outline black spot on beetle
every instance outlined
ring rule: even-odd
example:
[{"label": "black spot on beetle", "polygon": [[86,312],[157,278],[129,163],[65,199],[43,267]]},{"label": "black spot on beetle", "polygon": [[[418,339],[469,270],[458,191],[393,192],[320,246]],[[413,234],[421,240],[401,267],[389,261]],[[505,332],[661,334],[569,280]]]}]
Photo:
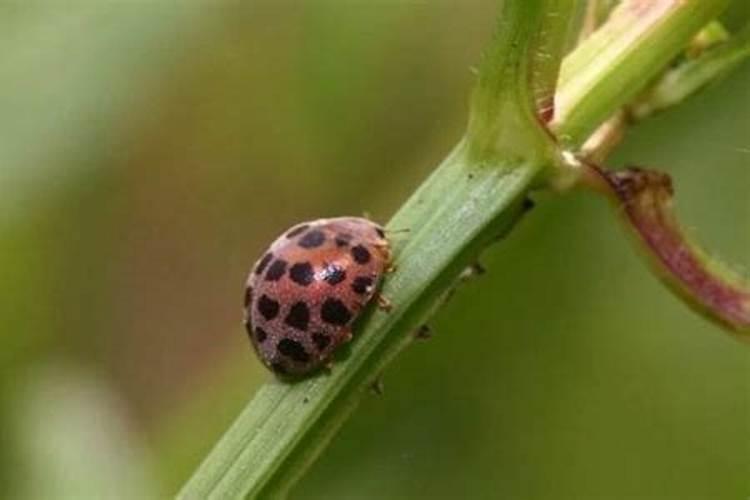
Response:
[{"label": "black spot on beetle", "polygon": [[280,306],[279,302],[275,301],[264,294],[259,299],[257,303],[257,309],[266,320],[269,321],[275,318],[278,314]]},{"label": "black spot on beetle", "polygon": [[302,344],[290,338],[282,338],[277,345],[278,351],[297,362],[305,363],[309,361],[310,357]]},{"label": "black spot on beetle", "polygon": [[313,282],[314,276],[314,271],[312,265],[308,262],[303,262],[299,263],[292,265],[289,271],[290,279],[301,286],[308,286]]},{"label": "black spot on beetle", "polygon": [[266,281],[277,281],[286,273],[287,262],[282,259],[276,259],[271,265],[266,273],[265,278]]},{"label": "black spot on beetle", "polygon": [[255,330],[255,337],[258,343],[260,343],[264,342],[267,338],[268,337],[267,332],[260,327],[256,327]]},{"label": "black spot on beetle", "polygon": [[329,264],[324,268],[323,272],[324,276],[323,278],[328,284],[332,285],[336,285],[346,279],[346,273],[344,269],[340,266],[335,264]]},{"label": "black spot on beetle", "polygon": [[348,308],[339,299],[329,298],[322,304],[321,311],[321,319],[327,323],[337,325],[346,325],[351,320],[352,315]]},{"label": "black spot on beetle", "polygon": [[255,272],[256,275],[260,275],[265,269],[273,257],[273,254],[269,252],[270,253],[266,253],[258,263],[256,267]]},{"label": "black spot on beetle", "polygon": [[361,295],[367,293],[370,289],[373,284],[373,279],[367,276],[359,276],[352,281],[351,287],[354,292]]},{"label": "black spot on beetle", "polygon": [[331,340],[330,337],[320,332],[317,332],[312,334],[312,339],[319,351],[323,351],[330,343]]},{"label": "black spot on beetle", "polygon": [[298,226],[297,226],[289,231],[286,235],[286,238],[292,238],[300,234],[309,228],[309,224],[303,224]]},{"label": "black spot on beetle", "polygon": [[338,247],[343,247],[349,245],[353,237],[351,234],[347,233],[338,233],[335,238],[335,242]]},{"label": "black spot on beetle", "polygon": [[299,246],[306,248],[315,248],[321,246],[325,241],[325,235],[322,231],[316,230],[311,230],[304,235],[298,242]]},{"label": "black spot on beetle", "polygon": [[351,249],[351,253],[355,261],[359,264],[365,264],[369,262],[371,258],[371,254],[365,247],[361,245],[357,245]]},{"label": "black spot on beetle", "polygon": [[287,325],[302,331],[306,331],[307,330],[310,318],[310,314],[308,306],[303,302],[300,301],[293,304],[284,320]]},{"label": "black spot on beetle", "polygon": [[244,299],[244,307],[247,308],[248,306],[252,301],[252,296],[253,292],[252,287],[248,286],[247,286],[245,290]]}]

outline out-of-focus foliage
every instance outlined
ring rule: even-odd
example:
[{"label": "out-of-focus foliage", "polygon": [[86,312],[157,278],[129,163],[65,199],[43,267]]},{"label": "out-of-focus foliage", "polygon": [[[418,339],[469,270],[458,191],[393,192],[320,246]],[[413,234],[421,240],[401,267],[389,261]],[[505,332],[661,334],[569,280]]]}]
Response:
[{"label": "out-of-focus foliage", "polygon": [[23,395],[15,400],[14,417],[10,427],[14,435],[12,441],[17,448],[18,463],[13,469],[20,474],[7,484],[3,494],[16,498],[156,498],[159,494],[149,468],[153,465],[124,417],[126,410],[99,377],[66,367],[53,365],[38,369],[32,366],[28,381],[22,386]]},{"label": "out-of-focus foliage", "polygon": [[[471,66],[491,31],[494,1],[425,3],[266,2],[256,5],[150,2],[74,3],[72,8],[45,1],[2,8],[0,154],[0,285],[0,426],[5,444],[0,451],[2,490],[40,496],[56,483],[58,471],[74,486],[81,463],[90,467],[91,483],[72,494],[96,494],[101,478],[142,491],[175,491],[266,375],[253,357],[240,323],[243,276],[269,239],[299,219],[366,211],[384,221],[456,140],[464,127]],[[683,307],[644,270],[604,202],[582,194],[561,198],[543,194],[535,211],[506,242],[486,252],[487,274],[463,288],[435,319],[433,338],[410,349],[385,376],[385,395],[368,399],[294,493],[299,498],[582,498],[740,498],[750,490],[750,364],[747,350]],[[750,247],[750,68],[745,66],[720,84],[634,130],[612,163],[641,163],[668,171],[676,181],[678,212],[732,261],[746,262]],[[121,475],[108,475],[123,440],[127,442]],[[81,371],[44,369],[62,364]]]}]

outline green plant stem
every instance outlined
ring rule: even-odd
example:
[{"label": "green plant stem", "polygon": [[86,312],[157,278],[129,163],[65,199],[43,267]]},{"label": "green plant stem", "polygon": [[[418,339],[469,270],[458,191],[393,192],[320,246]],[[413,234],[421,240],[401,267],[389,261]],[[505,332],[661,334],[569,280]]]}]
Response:
[{"label": "green plant stem", "polygon": [[708,50],[701,45],[701,52],[695,57],[687,59],[675,67],[667,71],[652,85],[604,123],[587,139],[580,152],[586,159],[600,165],[624,137],[628,127],[633,126],[654,114],[678,105],[704,88],[718,81],[750,56],[750,26],[745,26],[740,32],[730,36],[718,22],[713,22],[701,31],[703,45],[708,44]]},{"label": "green plant stem", "polygon": [[264,386],[222,439],[213,453],[181,493],[184,498],[261,496],[265,498],[282,494],[318,455],[341,424],[349,415],[362,395],[378,378],[389,361],[413,339],[412,333],[423,323],[435,304],[450,287],[462,270],[471,263],[488,243],[502,234],[519,217],[524,194],[541,167],[541,163],[477,166],[467,162],[466,147],[462,144],[456,150],[394,218],[391,226],[411,228],[408,239],[396,247],[398,271],[387,279],[383,292],[395,305],[389,313],[376,310],[363,320],[363,328],[348,358],[336,364],[329,373],[293,384],[273,380]]},{"label": "green plant stem", "polygon": [[750,25],[728,40],[694,58],[686,61],[665,73],[661,79],[636,100],[634,104],[629,107],[631,120],[640,120],[667,108],[677,105],[709,84],[713,83],[729,72],[750,56]]},{"label": "green plant stem", "polygon": [[574,149],[580,147],[597,126],[630,101],[684,49],[695,34],[726,7],[728,0],[654,0],[649,2],[625,0],[614,10],[605,24],[565,59],[562,67],[556,101],[556,112],[551,127],[562,143]]},{"label": "green plant stem", "polygon": [[590,135],[579,151],[587,160],[600,164],[623,139],[627,128],[634,125],[656,113],[678,105],[704,88],[717,82],[750,56],[750,25],[746,26],[734,35],[730,35],[717,20],[710,23],[694,38],[688,50],[689,57],[667,71],[654,83],[615,114]]},{"label": "green plant stem", "polygon": [[[544,79],[557,74],[556,63],[536,64],[533,59],[549,54],[537,51],[546,44],[538,38],[541,33],[556,40],[566,28],[572,3],[555,0],[505,0],[499,32],[480,69],[479,82],[472,101],[472,112],[467,136],[388,223],[391,228],[410,228],[409,237],[394,243],[397,271],[385,281],[382,293],[395,305],[389,313],[373,309],[355,326],[356,336],[349,358],[337,362],[330,372],[295,384],[272,381],[263,386],[181,491],[180,498],[282,497],[320,453],[392,359],[413,339],[414,333],[439,306],[462,272],[486,246],[509,231],[523,214],[523,199],[558,160],[553,140],[541,127],[534,100],[535,89],[548,87],[532,85],[532,74]],[[621,75],[637,74],[648,81],[664,69],[652,61],[668,61],[709,18],[697,22],[681,11],[665,10],[667,28],[640,32],[638,26],[629,26],[641,36],[636,38],[622,28],[617,36],[657,54],[642,58],[628,51],[617,61],[628,68],[595,63],[596,72],[589,72],[583,94],[577,93],[580,81],[569,78],[561,94],[576,97],[577,105],[597,112],[567,113],[555,120],[560,130],[594,130],[601,120],[624,104],[610,97],[609,88],[619,88]],[[593,55],[586,43],[569,57],[580,62],[579,49]],[[693,13],[707,17],[711,9],[694,9]],[[547,15],[552,4],[558,17]],[[596,89],[592,99],[585,93]]]},{"label": "green plant stem", "polygon": [[[390,278],[382,292],[396,305],[390,312],[374,311],[366,321],[366,326],[347,360],[333,368],[330,374],[293,386],[277,385],[269,392],[282,394],[279,413],[296,412],[300,441],[291,457],[276,470],[269,485],[260,491],[283,491],[320,452],[336,430],[349,415],[362,395],[376,382],[389,362],[413,339],[416,332],[465,268],[474,262],[481,250],[491,241],[503,235],[521,213],[524,194],[543,164],[534,162],[486,167],[478,167],[466,161],[465,147],[459,146],[455,153],[439,168],[419,195],[393,218],[392,227],[411,227],[409,238],[397,250],[399,271]],[[282,431],[288,422],[268,423]],[[323,401],[318,407],[306,408],[305,396],[309,405],[314,401]],[[304,394],[301,399],[289,398],[289,394]],[[290,435],[289,431],[269,435]],[[428,211],[423,211],[422,207],[433,207]]]}]

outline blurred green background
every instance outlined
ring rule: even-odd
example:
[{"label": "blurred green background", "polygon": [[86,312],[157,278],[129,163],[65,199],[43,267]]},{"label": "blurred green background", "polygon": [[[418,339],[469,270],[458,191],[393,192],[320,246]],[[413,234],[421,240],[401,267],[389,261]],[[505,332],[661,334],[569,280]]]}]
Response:
[{"label": "blurred green background", "polygon": [[[152,498],[174,494],[262,382],[269,377],[255,360],[241,324],[243,284],[247,270],[274,235],[299,220],[365,212],[384,222],[460,137],[465,123],[470,70],[491,32],[496,1],[263,2],[164,2],[31,2],[0,5],[0,295],[0,493],[7,498]],[[689,311],[661,287],[637,257],[608,205],[580,192],[563,198],[542,193],[537,207],[507,241],[485,252],[486,275],[462,288],[432,322],[434,337],[411,347],[385,374],[385,394],[367,398],[321,459],[292,493],[293,498],[741,499],[750,495],[750,360],[748,349]],[[654,118],[632,131],[611,164],[637,163],[665,169],[675,177],[680,215],[724,258],[747,265],[750,240],[750,70],[750,63],[680,107]],[[727,18],[737,23],[749,9],[742,4]]]}]

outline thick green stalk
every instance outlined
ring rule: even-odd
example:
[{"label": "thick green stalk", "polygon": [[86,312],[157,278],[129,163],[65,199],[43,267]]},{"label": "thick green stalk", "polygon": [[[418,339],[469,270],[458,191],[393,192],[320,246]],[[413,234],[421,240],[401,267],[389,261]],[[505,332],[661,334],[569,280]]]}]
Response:
[{"label": "thick green stalk", "polygon": [[465,147],[461,144],[428,182],[428,189],[421,189],[410,203],[394,217],[391,226],[411,228],[408,239],[396,247],[398,271],[387,279],[383,292],[395,305],[389,313],[374,309],[364,321],[347,359],[336,363],[330,372],[296,384],[275,381],[264,386],[219,445],[234,450],[235,455],[221,453],[229,462],[208,462],[207,467],[217,466],[214,484],[198,490],[202,494],[185,496],[196,497],[209,492],[219,497],[262,496],[283,493],[319,454],[365,392],[375,383],[390,360],[413,339],[413,335],[464,268],[472,263],[483,248],[507,229],[520,214],[523,196],[543,164],[532,162],[519,164],[478,167],[466,162]]}]

